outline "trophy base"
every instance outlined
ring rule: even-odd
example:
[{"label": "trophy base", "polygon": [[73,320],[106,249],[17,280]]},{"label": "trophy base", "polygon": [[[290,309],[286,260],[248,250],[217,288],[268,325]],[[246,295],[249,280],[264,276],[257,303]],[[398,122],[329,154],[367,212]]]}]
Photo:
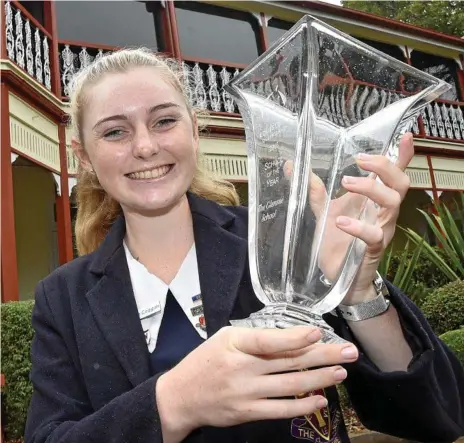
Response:
[{"label": "trophy base", "polygon": [[322,336],[318,343],[331,344],[343,344],[348,342],[336,334],[331,326],[326,323],[320,315],[315,314],[303,306],[286,303],[279,303],[270,305],[244,319],[230,321],[231,325],[237,327],[260,328],[272,328],[283,329],[298,326],[314,326],[321,330]]}]

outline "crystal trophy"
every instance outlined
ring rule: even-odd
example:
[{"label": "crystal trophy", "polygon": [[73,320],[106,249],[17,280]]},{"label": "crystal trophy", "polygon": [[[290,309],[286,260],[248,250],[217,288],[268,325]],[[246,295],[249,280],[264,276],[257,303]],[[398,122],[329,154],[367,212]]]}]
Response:
[{"label": "crystal trophy", "polygon": [[322,329],[322,342],[344,342],[323,319],[323,315],[333,311],[343,300],[352,285],[365,253],[366,243],[345,233],[335,225],[337,217],[346,216],[359,219],[367,223],[376,223],[378,209],[375,203],[364,197],[344,190],[341,179],[345,176],[366,177],[374,181],[380,179],[357,166],[357,155],[361,153],[384,155],[392,162],[397,161],[399,140],[409,129],[418,132],[417,119],[423,109],[451,87],[447,83],[397,60],[310,16],[305,16],[263,54],[229,82],[224,88],[236,102],[244,121],[248,156],[249,192],[249,264],[253,289],[264,308],[245,319],[231,321],[234,326],[261,328],[284,328],[299,325],[314,325]]}]

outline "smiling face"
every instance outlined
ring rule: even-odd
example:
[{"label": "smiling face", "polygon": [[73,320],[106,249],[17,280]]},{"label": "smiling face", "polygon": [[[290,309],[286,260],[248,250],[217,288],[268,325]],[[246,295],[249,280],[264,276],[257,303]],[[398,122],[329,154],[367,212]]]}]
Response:
[{"label": "smiling face", "polygon": [[154,67],[138,67],[126,72],[107,74],[99,81],[85,91],[86,99],[81,126],[82,145],[76,144],[75,149],[85,167],[93,168],[103,189],[113,198],[120,203],[124,211],[150,213],[167,209],[175,204],[183,197],[190,186],[196,169],[196,160],[198,145],[198,131],[181,93]]}]

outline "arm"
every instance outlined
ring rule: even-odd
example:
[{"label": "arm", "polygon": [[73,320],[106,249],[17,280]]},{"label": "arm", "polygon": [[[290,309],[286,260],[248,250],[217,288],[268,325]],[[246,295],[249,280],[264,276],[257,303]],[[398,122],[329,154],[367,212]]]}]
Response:
[{"label": "arm", "polygon": [[32,348],[32,367],[31,378],[34,390],[27,421],[25,437],[26,443],[46,443],[125,442],[162,442],[161,426],[155,399],[155,388],[157,377],[151,378],[130,391],[114,399],[98,411],[94,411],[90,404],[82,375],[71,359],[64,341],[58,331],[41,283],[36,292],[34,313],[32,322],[35,332]]},{"label": "arm", "polygon": [[[388,340],[385,336],[380,343],[374,343],[377,333],[370,340],[364,337],[362,344],[358,343],[360,350],[360,358],[356,363],[347,365],[348,377],[345,383],[352,403],[361,421],[370,429],[417,441],[439,443],[448,443],[454,441],[464,433],[464,369],[455,356],[435,335],[418,308],[402,293],[387,282],[393,306],[395,306],[405,336],[413,353],[413,357],[406,371],[382,372],[366,354],[364,347],[384,346]],[[356,340],[347,322],[335,318],[332,322],[339,334],[345,338],[356,343]],[[395,343],[386,344],[389,350]],[[380,348],[377,352],[382,353]]]},{"label": "arm", "polygon": [[[413,357],[413,353],[411,347],[405,337],[401,324],[398,313],[394,305],[392,303],[384,314],[368,319],[361,321],[349,321],[348,325],[357,342],[363,349],[368,358],[383,372],[406,371]],[[376,298],[377,294],[372,284],[367,295],[363,295],[360,299],[365,301]]]}]

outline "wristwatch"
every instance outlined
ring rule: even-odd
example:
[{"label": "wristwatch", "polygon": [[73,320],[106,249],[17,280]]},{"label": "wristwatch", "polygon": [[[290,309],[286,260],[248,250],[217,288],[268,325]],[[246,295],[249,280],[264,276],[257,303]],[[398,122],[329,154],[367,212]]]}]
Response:
[{"label": "wristwatch", "polygon": [[358,304],[349,306],[347,305],[339,305],[337,309],[338,313],[347,321],[360,321],[369,319],[380,315],[387,311],[390,304],[388,289],[381,276],[377,271],[376,277],[373,282],[377,295],[375,298]]}]

